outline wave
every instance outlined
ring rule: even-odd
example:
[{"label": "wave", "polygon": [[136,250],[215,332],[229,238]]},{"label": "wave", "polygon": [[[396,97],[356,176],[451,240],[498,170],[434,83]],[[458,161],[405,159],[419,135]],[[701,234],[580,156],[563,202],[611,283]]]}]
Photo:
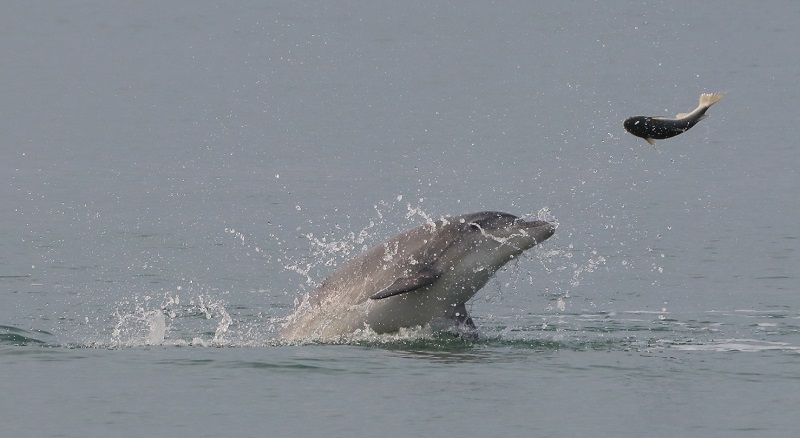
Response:
[{"label": "wave", "polygon": [[52,337],[51,333],[44,331],[31,332],[14,326],[0,325],[0,345],[22,346],[37,345],[47,345],[47,341],[39,339],[39,337]]}]

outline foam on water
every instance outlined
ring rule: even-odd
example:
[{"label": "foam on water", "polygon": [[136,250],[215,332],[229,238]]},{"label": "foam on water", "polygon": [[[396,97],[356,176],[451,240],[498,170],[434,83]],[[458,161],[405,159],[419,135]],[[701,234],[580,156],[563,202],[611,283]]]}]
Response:
[{"label": "foam on water", "polygon": [[113,327],[108,337],[98,330],[102,334],[90,336],[76,345],[103,348],[128,348],[159,345],[175,346],[226,347],[262,346],[270,345],[271,333],[275,325],[277,318],[252,313],[243,308],[243,313],[231,315],[226,300],[220,297],[218,292],[179,288],[177,291],[163,292],[160,298],[154,298],[150,295],[118,302],[111,316]]},{"label": "foam on water", "polygon": [[787,352],[800,353],[800,347],[792,345],[786,342],[772,342],[753,339],[721,339],[721,340],[698,344],[685,343],[687,344],[677,343],[670,344],[664,341],[665,345],[672,349],[684,351],[703,351],[726,352],[751,352],[774,351],[783,351]]},{"label": "foam on water", "polygon": [[[61,344],[56,336],[45,332],[34,332],[11,326],[0,326],[0,344],[7,345],[88,347],[93,348],[134,348],[154,346],[229,347],[272,347],[314,344],[371,346],[381,348],[443,349],[462,348],[512,348],[579,351],[590,350],[623,351],[749,352],[776,351],[798,353],[800,348],[793,340],[800,331],[796,322],[798,315],[789,313],[704,312],[711,318],[700,314],[670,313],[653,312],[648,310],[615,312],[560,311],[556,314],[542,313],[512,314],[518,310],[511,309],[507,315],[474,315],[478,329],[478,339],[456,337],[450,332],[424,327],[407,328],[393,334],[378,334],[366,329],[331,340],[306,339],[289,343],[272,339],[272,334],[284,318],[252,314],[246,309],[231,310],[225,302],[202,294],[193,297],[169,295],[160,301],[152,299],[136,303],[121,303],[114,313],[113,328],[108,336],[100,335],[75,343]],[[758,318],[746,333],[741,330],[746,319]]]}]

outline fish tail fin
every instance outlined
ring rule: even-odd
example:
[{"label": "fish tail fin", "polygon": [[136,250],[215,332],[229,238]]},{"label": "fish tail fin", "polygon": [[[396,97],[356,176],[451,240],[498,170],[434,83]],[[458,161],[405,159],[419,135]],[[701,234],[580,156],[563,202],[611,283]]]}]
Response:
[{"label": "fish tail fin", "polygon": [[699,102],[699,106],[707,108],[711,106],[720,100],[724,97],[724,93],[718,93],[704,93],[700,95]]}]

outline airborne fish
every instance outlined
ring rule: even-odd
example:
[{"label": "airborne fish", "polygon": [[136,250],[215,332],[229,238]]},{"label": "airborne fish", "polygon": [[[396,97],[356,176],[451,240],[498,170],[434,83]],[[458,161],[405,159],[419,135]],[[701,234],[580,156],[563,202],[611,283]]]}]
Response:
[{"label": "airborne fish", "polygon": [[698,107],[688,113],[681,113],[677,115],[675,119],[671,119],[659,116],[636,116],[626,119],[623,124],[626,131],[636,136],[644,139],[655,147],[654,139],[667,139],[678,135],[690,129],[700,121],[708,117],[705,113],[710,107],[724,97],[724,93],[704,93],[700,95]]}]

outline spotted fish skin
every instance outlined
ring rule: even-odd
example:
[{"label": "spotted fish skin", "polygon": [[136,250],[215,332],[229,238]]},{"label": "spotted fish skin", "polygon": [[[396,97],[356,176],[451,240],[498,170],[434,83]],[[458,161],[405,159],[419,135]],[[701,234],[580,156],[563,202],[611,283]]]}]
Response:
[{"label": "spotted fish skin", "polygon": [[689,113],[683,113],[679,114],[673,119],[657,116],[636,116],[626,119],[623,123],[624,129],[633,135],[644,139],[653,146],[656,139],[667,139],[678,135],[688,130],[707,117],[706,111],[714,104],[724,97],[724,93],[704,93],[699,97],[699,106]]}]

